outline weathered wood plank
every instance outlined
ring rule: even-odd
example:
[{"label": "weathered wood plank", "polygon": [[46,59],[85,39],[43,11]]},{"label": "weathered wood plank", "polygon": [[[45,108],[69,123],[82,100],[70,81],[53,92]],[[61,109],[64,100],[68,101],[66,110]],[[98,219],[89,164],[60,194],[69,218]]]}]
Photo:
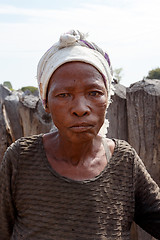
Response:
[{"label": "weathered wood plank", "polygon": [[127,89],[127,103],[128,125],[128,140],[130,143],[136,150],[144,162],[149,172],[157,183],[160,185],[160,80],[147,80],[136,83]]},{"label": "weathered wood plank", "polygon": [[3,115],[2,109],[2,105],[0,102],[0,163],[2,159],[5,151],[7,147],[7,136],[6,127]]},{"label": "weathered wood plank", "polygon": [[42,106],[42,104],[38,97],[31,95],[27,96],[25,96],[19,100],[19,113],[23,130],[23,136],[27,136],[36,134],[49,132],[53,125],[50,115],[46,113]]},{"label": "weathered wood plank", "polygon": [[[139,155],[143,161],[148,171],[156,182],[160,185],[160,80],[146,80],[135,83],[131,87],[127,89],[127,104],[128,126],[128,140],[130,144],[134,147]],[[137,227],[138,240],[153,240],[155,239],[141,229],[141,228]]]},{"label": "weathered wood plank", "polygon": [[10,129],[10,132],[12,139],[13,142],[19,138],[23,136],[23,131],[20,119],[19,110],[19,99],[17,95],[16,94],[12,94],[12,95],[6,97],[4,101],[4,103],[6,114],[6,121],[8,121]]},{"label": "weathered wood plank", "polygon": [[4,116],[4,101],[5,97],[9,96],[10,94],[11,96],[11,91],[8,91],[10,90],[4,87],[0,84],[0,163],[2,160],[3,156],[6,149],[10,144],[11,143],[10,138],[10,137],[7,132],[7,128]]},{"label": "weathered wood plank", "polygon": [[127,118],[126,103],[126,87],[123,87],[125,86],[119,84],[115,84],[115,93],[112,97],[112,102],[109,107],[107,113],[107,117],[110,123],[109,126],[107,137],[112,138],[114,138],[126,140],[128,139]]}]

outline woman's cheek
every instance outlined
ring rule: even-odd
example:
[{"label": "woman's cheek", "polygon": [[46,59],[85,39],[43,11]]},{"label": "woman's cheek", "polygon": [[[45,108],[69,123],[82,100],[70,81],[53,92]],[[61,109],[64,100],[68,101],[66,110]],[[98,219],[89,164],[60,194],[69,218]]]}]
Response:
[{"label": "woman's cheek", "polygon": [[107,106],[107,101],[103,100],[101,101],[96,104],[98,108],[101,108],[99,109],[103,110],[101,109],[106,110]]}]

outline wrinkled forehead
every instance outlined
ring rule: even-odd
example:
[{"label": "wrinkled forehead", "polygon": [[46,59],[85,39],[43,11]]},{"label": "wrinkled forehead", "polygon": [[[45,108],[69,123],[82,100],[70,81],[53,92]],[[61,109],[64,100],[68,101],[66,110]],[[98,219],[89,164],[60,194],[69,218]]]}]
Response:
[{"label": "wrinkled forehead", "polygon": [[107,89],[106,80],[105,78],[99,70],[90,64],[84,62],[76,61],[71,61],[73,62],[68,62],[63,64],[56,69],[52,75],[49,81],[48,88],[47,90],[54,84],[66,86],[71,83],[78,80],[82,79],[85,81],[81,81],[81,83],[86,84],[88,83],[94,85],[103,85],[106,89],[108,91]]},{"label": "wrinkled forehead", "polygon": [[108,64],[106,60],[102,54],[92,49],[80,46],[71,46],[63,49],[59,49],[53,54],[51,53],[52,51],[47,52],[46,54],[41,60],[38,66],[38,80],[41,98],[42,98],[43,105],[45,106],[47,98],[47,91],[49,82],[52,75],[60,66],[66,63],[71,62],[79,61],[94,66],[101,74],[102,75],[106,85],[106,89],[108,90],[108,95],[110,99],[110,86],[112,77],[110,69]]}]

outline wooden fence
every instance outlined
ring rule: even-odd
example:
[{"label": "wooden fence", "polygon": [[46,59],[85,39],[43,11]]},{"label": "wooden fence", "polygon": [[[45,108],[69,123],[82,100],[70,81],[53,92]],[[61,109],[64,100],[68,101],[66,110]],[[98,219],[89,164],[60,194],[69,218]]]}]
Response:
[{"label": "wooden fence", "polygon": [[[108,137],[123,139],[129,142],[134,147],[146,166],[146,167],[153,178],[160,186],[160,80],[151,80],[147,79],[133,84],[128,88],[118,84],[115,85],[115,93],[112,98],[113,101],[108,110],[107,115],[110,122],[110,126],[108,132]],[[6,149],[13,141],[14,141],[22,136],[26,136],[36,134],[48,132],[53,126],[50,116],[44,111],[41,102],[38,97],[31,95],[27,95],[16,92],[12,92],[0,85],[0,136],[1,140],[0,147],[0,162]],[[131,240],[153,240],[154,238],[149,235],[134,224],[133,224],[131,232]]]}]

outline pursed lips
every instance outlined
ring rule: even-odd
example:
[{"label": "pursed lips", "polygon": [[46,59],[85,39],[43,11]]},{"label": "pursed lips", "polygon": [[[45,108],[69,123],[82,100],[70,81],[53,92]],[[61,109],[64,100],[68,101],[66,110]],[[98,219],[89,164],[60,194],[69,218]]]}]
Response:
[{"label": "pursed lips", "polygon": [[69,128],[72,130],[76,132],[81,132],[86,131],[92,128],[93,128],[94,125],[87,123],[77,123],[73,125]]}]

